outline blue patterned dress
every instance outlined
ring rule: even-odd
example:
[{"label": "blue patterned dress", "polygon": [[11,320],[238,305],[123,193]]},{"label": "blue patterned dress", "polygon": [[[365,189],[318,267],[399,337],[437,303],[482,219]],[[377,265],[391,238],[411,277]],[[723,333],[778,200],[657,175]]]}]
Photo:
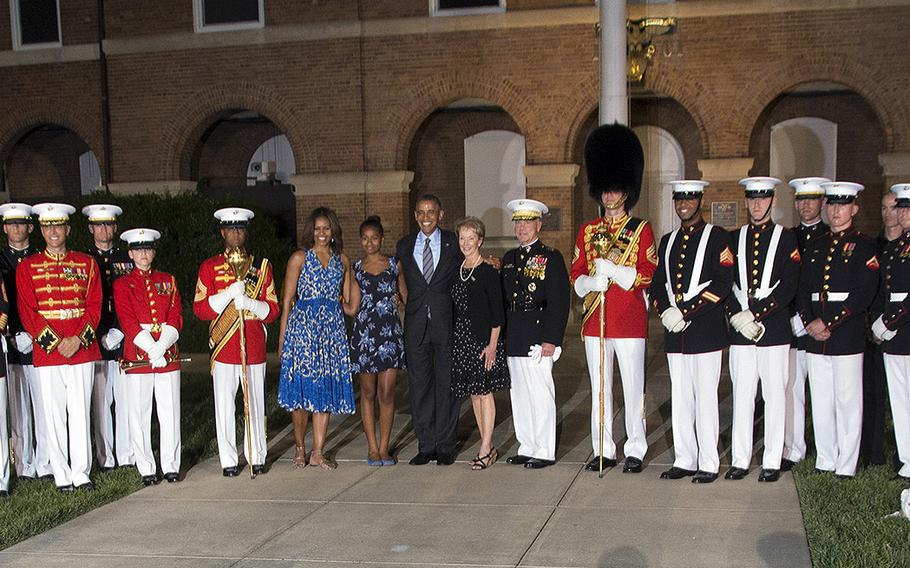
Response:
[{"label": "blue patterned dress", "polygon": [[354,373],[378,373],[387,369],[404,369],[404,346],[402,326],[394,299],[397,293],[398,271],[396,257],[391,257],[387,268],[376,276],[363,270],[361,260],[354,263],[354,276],[361,289],[362,297],[359,311],[354,321],[351,344],[352,369]]},{"label": "blue patterned dress", "polygon": [[313,249],[307,251],[297,286],[297,300],[289,315],[282,351],[278,399],[281,406],[288,410],[303,409],[312,412],[352,414],[355,407],[348,345],[342,309],[339,299],[345,269],[338,255],[332,255],[326,268],[322,267]]}]

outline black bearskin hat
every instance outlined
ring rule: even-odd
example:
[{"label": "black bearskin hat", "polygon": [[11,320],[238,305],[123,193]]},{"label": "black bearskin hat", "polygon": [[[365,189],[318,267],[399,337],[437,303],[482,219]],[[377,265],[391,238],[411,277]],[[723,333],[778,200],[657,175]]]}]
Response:
[{"label": "black bearskin hat", "polygon": [[617,190],[627,193],[624,205],[627,212],[636,205],[640,195],[644,164],[644,156],[641,144],[636,134],[627,126],[616,123],[597,127],[588,137],[585,148],[585,161],[590,195],[600,206],[603,192]]}]

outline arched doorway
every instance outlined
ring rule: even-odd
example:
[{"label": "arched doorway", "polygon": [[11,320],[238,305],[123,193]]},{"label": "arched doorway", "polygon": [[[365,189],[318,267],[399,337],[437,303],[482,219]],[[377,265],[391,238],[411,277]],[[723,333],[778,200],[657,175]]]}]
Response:
[{"label": "arched doorway", "polygon": [[526,179],[524,173],[526,153],[524,136],[515,132],[500,130],[486,130],[465,138],[464,147],[465,195],[464,199],[465,215],[478,217],[485,223],[487,238],[511,237],[513,233],[510,213],[505,205],[511,200],[525,197],[526,189]]},{"label": "arched doorway", "polygon": [[[769,174],[786,182],[794,178],[818,176],[836,180],[837,124],[828,120],[812,117],[798,117],[780,122],[771,126]],[[777,199],[772,216],[774,221],[785,226],[794,226],[798,220],[794,207],[793,192],[784,189],[776,194]]]},{"label": "arched doorway", "polygon": [[102,182],[98,159],[87,143],[76,132],[57,124],[41,124],[27,131],[6,151],[3,161],[3,189],[11,199],[32,201],[45,198],[75,197],[95,190]]},{"label": "arched doorway", "polygon": [[673,207],[670,182],[685,177],[685,159],[681,145],[669,131],[655,126],[640,126],[633,129],[638,136],[643,148],[645,159],[645,166],[642,184],[641,199],[632,214],[648,219],[651,223],[653,232],[658,237],[679,227],[680,223]]}]

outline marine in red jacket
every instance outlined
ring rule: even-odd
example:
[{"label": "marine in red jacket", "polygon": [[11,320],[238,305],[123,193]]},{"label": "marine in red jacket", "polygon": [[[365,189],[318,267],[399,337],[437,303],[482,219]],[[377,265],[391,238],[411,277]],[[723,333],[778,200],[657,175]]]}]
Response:
[{"label": "marine in red jacket", "polygon": [[[255,257],[244,250],[248,224],[254,215],[251,210],[240,208],[226,208],[216,211],[215,216],[220,222],[225,251],[203,262],[199,270],[194,299],[194,312],[200,319],[211,322],[209,327],[215,400],[216,427],[220,459],[225,477],[239,475],[235,432],[234,399],[242,381],[242,356],[246,359],[246,374],[250,415],[248,435],[244,435],[246,457],[255,474],[265,473],[266,443],[265,433],[264,386],[266,351],[266,324],[273,322],[280,314],[273,279],[273,269],[268,259]],[[244,326],[245,345],[241,346],[240,325]]]},{"label": "marine in red jacket", "polygon": [[155,257],[155,241],[160,238],[160,233],[152,229],[139,228],[124,232],[120,237],[130,245],[128,253],[135,265],[134,270],[113,282],[113,295],[117,318],[124,334],[124,359],[130,366],[125,370],[129,401],[129,432],[137,468],[146,486],[157,484],[156,466],[151,445],[151,416],[153,396],[156,403],[159,422],[161,468],[167,481],[172,483],[178,481],[180,466],[180,367],[176,342],[182,327],[181,302],[177,284],[173,275],[152,269],[152,262]]},{"label": "marine in red jacket", "polygon": [[612,434],[612,419],[600,421],[601,377],[605,415],[612,417],[612,381],[614,352],[618,361],[623,385],[626,435],[624,472],[640,473],[647,448],[644,407],[645,368],[644,363],[648,322],[646,293],[657,265],[657,258],[652,229],[647,221],[629,216],[628,212],[638,201],[643,169],[643,151],[635,133],[625,126],[615,124],[597,127],[586,143],[586,161],[590,195],[604,212],[604,216],[582,226],[577,236],[570,276],[576,294],[584,300],[584,320],[582,332],[592,389],[591,427],[594,457],[585,467],[592,471],[616,465],[616,449]]},{"label": "marine in red jacket", "polygon": [[45,250],[23,260],[18,266],[16,283],[19,314],[25,331],[34,338],[33,361],[39,381],[48,443],[48,452],[56,484],[61,491],[72,491],[74,487],[89,489],[94,487],[89,477],[91,466],[91,448],[89,424],[93,363],[101,357],[95,334],[101,315],[102,294],[97,263],[90,255],[68,250],[66,242],[70,230],[69,217],[76,210],[67,204],[44,203],[34,206],[46,244]]}]

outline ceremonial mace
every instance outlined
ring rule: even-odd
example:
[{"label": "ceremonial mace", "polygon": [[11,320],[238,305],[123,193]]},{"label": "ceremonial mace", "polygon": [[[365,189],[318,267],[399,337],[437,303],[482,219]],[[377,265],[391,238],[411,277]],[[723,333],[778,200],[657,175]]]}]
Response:
[{"label": "ceremonial mace", "polygon": [[[251,437],[251,420],[249,402],[249,387],[247,371],[246,343],[245,338],[245,316],[243,310],[238,310],[241,369],[241,378],[243,390],[244,414],[247,446],[248,450],[248,461],[251,479],[256,478],[253,472],[252,457],[253,451]],[[238,282],[243,283],[245,274],[248,269],[248,257],[240,247],[233,247],[226,252],[226,260],[231,267]]]},{"label": "ceremonial mace", "polygon": [[[604,474],[604,460],[603,451],[605,406],[604,398],[605,384],[604,362],[605,362],[604,352],[605,342],[605,312],[606,290],[600,292],[599,317],[600,317],[599,326],[599,455],[598,476],[600,480]],[[620,256],[619,250],[613,247],[607,252],[603,251],[605,239],[601,239],[595,242],[595,246],[598,252],[600,257],[616,264]]]},{"label": "ceremonial mace", "polygon": [[[118,365],[121,371],[143,368],[151,366],[151,360],[142,360],[132,361],[121,357],[118,360]],[[167,363],[170,364],[177,362],[191,362],[192,358],[179,358],[170,360],[166,359]]]}]

